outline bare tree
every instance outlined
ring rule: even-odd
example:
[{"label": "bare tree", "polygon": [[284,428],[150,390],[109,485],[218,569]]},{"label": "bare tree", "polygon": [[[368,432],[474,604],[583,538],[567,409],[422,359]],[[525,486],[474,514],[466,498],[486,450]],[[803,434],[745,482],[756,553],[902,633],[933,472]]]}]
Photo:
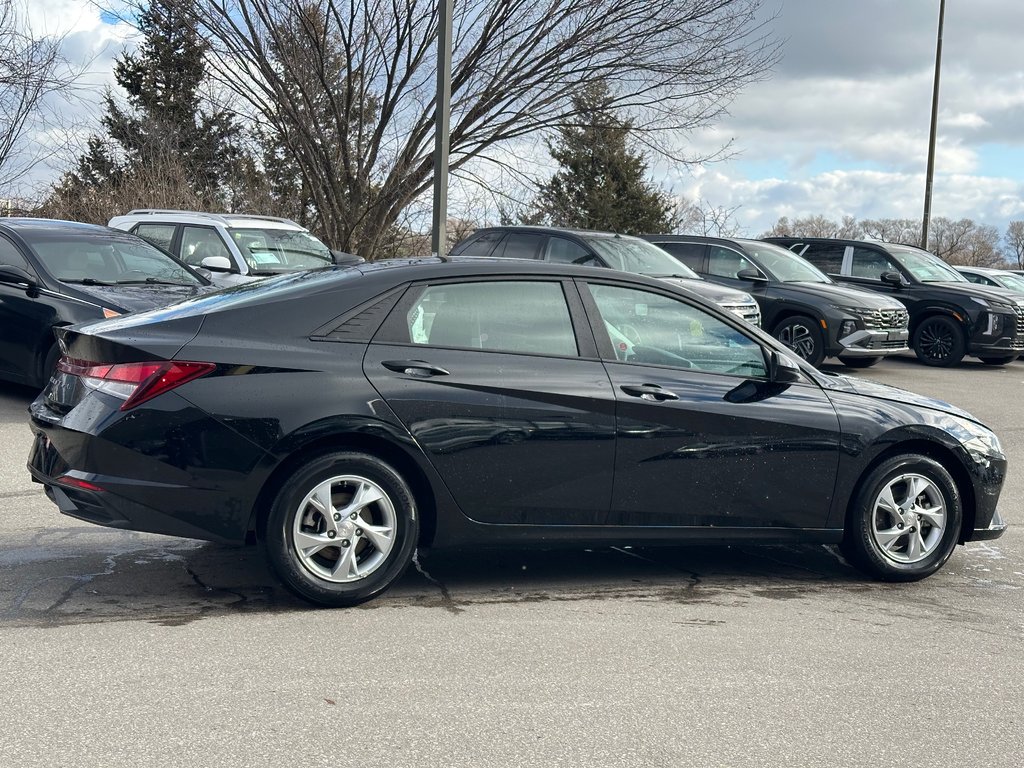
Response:
[{"label": "bare tree", "polygon": [[994,226],[979,224],[968,218],[953,220],[943,217],[937,217],[932,220],[929,242],[929,250],[950,264],[968,266],[981,266],[1000,267],[1005,265],[1005,260],[999,249],[999,232]]},{"label": "bare tree", "polygon": [[921,221],[912,219],[883,218],[885,219],[869,219],[860,221],[860,226],[863,232],[864,236],[886,242],[895,243],[911,244],[916,245],[920,243]]},{"label": "bare tree", "polygon": [[1010,261],[1016,263],[1018,268],[1024,269],[1024,220],[1016,220],[1009,223],[1004,237],[1006,245],[1006,249],[1007,255]]},{"label": "bare tree", "polygon": [[[411,202],[431,188],[438,0],[196,0],[192,10],[211,44],[210,71],[235,94],[239,110],[273,129],[296,166],[321,220],[319,229],[338,247],[373,258],[380,238]],[[597,79],[611,84],[610,108],[628,114],[641,141],[652,150],[681,162],[700,159],[684,156],[681,139],[685,132],[715,120],[742,86],[765,75],[777,58],[777,48],[754,16],[762,0],[540,0],[528,4],[511,0],[481,0],[455,3],[452,88],[451,169],[456,174],[474,160],[508,161],[504,152],[519,139],[573,123],[572,96]]]},{"label": "bare tree", "polygon": [[25,140],[48,95],[69,91],[79,73],[70,68],[61,53],[62,38],[57,36],[35,37],[29,24],[22,0],[0,0],[0,191],[11,188],[45,157],[39,143]]}]

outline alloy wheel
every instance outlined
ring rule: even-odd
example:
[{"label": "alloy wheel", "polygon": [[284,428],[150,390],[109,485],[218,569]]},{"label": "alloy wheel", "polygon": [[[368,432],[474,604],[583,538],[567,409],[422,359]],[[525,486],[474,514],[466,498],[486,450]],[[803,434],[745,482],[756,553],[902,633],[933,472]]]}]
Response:
[{"label": "alloy wheel", "polygon": [[871,516],[871,534],[880,552],[887,558],[897,563],[908,564],[918,563],[931,555],[942,540],[946,525],[946,513],[943,493],[933,481],[921,474],[909,473],[897,476],[885,485],[874,500]]},{"label": "alloy wheel", "polygon": [[812,359],[815,354],[815,339],[810,329],[800,322],[790,322],[778,330],[777,337],[782,343],[801,357],[806,360]]},{"label": "alloy wheel", "polygon": [[918,345],[928,357],[938,360],[946,359],[951,353],[954,343],[953,332],[946,324],[932,322],[925,325],[921,330]]}]

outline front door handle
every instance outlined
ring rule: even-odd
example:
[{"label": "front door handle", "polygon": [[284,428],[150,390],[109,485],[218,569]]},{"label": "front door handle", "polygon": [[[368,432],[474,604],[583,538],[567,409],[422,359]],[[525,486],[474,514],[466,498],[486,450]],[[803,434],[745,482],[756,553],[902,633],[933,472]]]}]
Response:
[{"label": "front door handle", "polygon": [[678,400],[680,396],[655,384],[643,384],[641,385],[622,385],[620,388],[624,393],[650,401],[655,401]]},{"label": "front door handle", "polygon": [[380,363],[386,368],[392,371],[404,373],[408,375],[422,377],[445,375],[450,375],[449,371],[445,369],[420,360],[387,360]]}]

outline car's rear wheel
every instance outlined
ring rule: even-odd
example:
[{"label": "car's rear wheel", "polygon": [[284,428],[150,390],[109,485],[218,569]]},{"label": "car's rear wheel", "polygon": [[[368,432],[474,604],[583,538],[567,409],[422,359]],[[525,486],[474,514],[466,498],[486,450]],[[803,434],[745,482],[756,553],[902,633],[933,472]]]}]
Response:
[{"label": "car's rear wheel", "polygon": [[950,367],[956,365],[963,359],[966,349],[966,340],[961,326],[954,319],[941,315],[924,318],[914,331],[912,345],[919,360],[928,365],[940,367]]},{"label": "car's rear wheel", "polygon": [[1010,356],[980,356],[979,358],[985,365],[996,366],[1002,366],[1010,363],[1017,359],[1017,355],[1015,354]]},{"label": "car's rear wheel", "polygon": [[802,358],[815,367],[819,366],[824,358],[824,338],[821,328],[815,320],[808,316],[798,315],[786,318],[776,325],[772,333],[777,339]]},{"label": "car's rear wheel", "polygon": [[324,606],[351,606],[374,598],[396,581],[409,565],[416,549],[419,523],[415,501],[409,486],[394,468],[374,456],[353,452],[335,452],[319,457],[297,469],[283,485],[272,503],[266,530],[266,554],[272,568],[292,592],[309,601]]},{"label": "car's rear wheel", "polygon": [[848,513],[842,549],[852,563],[867,574],[884,581],[913,581],[927,577],[942,567],[953,551],[958,540],[962,516],[961,498],[954,480],[941,464],[926,456],[910,454],[889,459],[870,472],[861,484]]},{"label": "car's rear wheel", "polygon": [[882,360],[882,356],[866,357],[857,357],[839,356],[839,360],[845,365],[852,368],[867,368],[876,364]]}]

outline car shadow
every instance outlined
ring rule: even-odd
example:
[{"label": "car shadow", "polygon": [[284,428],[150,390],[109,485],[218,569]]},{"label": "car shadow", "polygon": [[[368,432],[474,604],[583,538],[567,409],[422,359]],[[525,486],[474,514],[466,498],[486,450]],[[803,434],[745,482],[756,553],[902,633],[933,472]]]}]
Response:
[{"label": "car shadow", "polygon": [[[619,600],[693,603],[736,599],[737,595],[775,599],[801,598],[822,589],[867,587],[864,579],[847,565],[831,546],[724,546],[631,548],[626,546],[537,551],[509,550],[419,553],[404,577],[384,595],[362,606],[358,610],[425,608],[457,614],[478,606],[548,601]],[[316,610],[284,589],[268,569],[258,547],[234,548],[216,544],[86,526],[40,531],[0,552],[0,625],[40,627],[131,620],[175,627],[206,618],[247,612],[266,613]]]}]

